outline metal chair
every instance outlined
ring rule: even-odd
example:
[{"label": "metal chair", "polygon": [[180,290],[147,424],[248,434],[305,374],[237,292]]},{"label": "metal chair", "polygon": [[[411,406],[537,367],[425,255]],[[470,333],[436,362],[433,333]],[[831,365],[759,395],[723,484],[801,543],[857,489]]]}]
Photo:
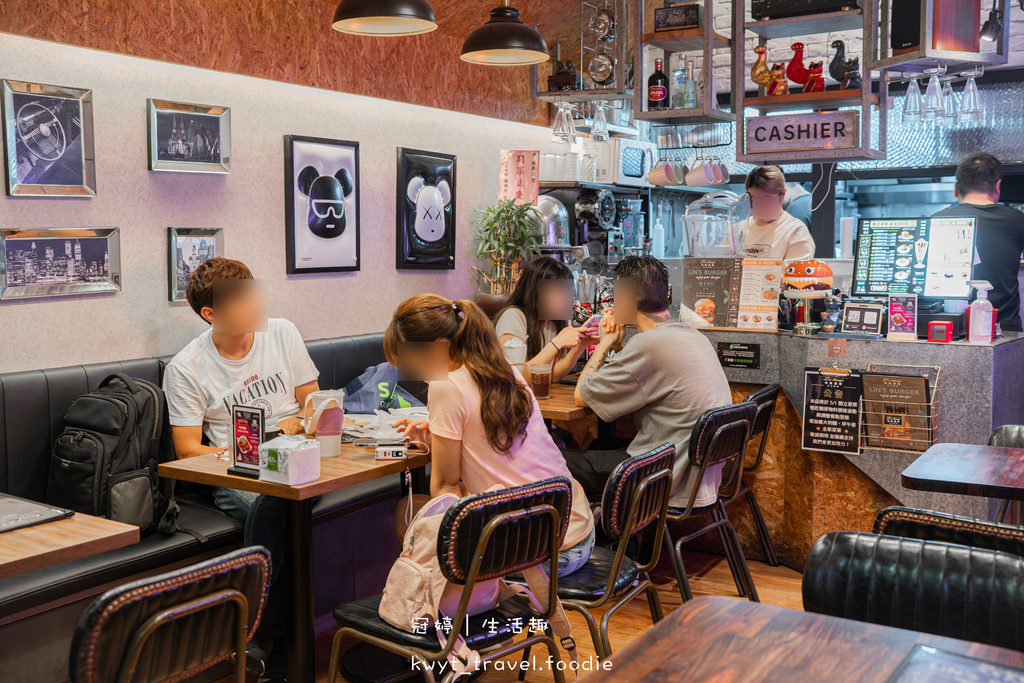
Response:
[{"label": "metal chair", "polygon": [[[586,565],[559,579],[558,595],[564,607],[580,613],[586,620],[598,658],[605,658],[612,654],[608,633],[610,618],[622,607],[646,591],[653,622],[657,623],[664,616],[659,595],[648,574],[659,562],[672,480],[672,467],[675,456],[674,444],[667,444],[650,452],[629,458],[618,465],[609,478],[604,490],[600,510],[600,523],[606,535],[615,545],[614,550],[599,546],[595,547]],[[641,565],[625,555],[629,540],[653,524],[655,537],[649,559]],[[616,601],[604,614],[599,628],[591,611],[605,605],[612,600]],[[521,577],[509,577],[510,581],[522,583]],[[525,675],[525,669],[520,669],[520,681]],[[524,659],[530,654],[527,649]]]},{"label": "metal chair", "polygon": [[[664,544],[671,557],[682,600],[686,602],[693,597],[683,565],[681,551],[683,544],[713,530],[718,531],[739,595],[757,603],[759,599],[735,530],[728,519],[723,501],[738,487],[742,477],[744,457],[758,406],[750,401],[708,410],[698,420],[691,435],[688,454],[691,465],[697,472],[686,508],[679,510],[669,507],[667,520],[671,522],[683,521],[696,514],[711,513],[712,522],[673,543],[666,524],[664,532]],[[708,467],[730,463],[731,467],[720,488],[718,498],[714,504],[695,508],[695,501]]]},{"label": "metal chair", "polygon": [[[462,635],[467,646],[481,654],[481,664],[538,644],[546,646],[554,663],[552,672],[557,683],[564,683],[564,675],[559,666],[560,654],[550,633],[529,635],[519,643],[513,642],[515,623],[526,624],[532,616],[550,620],[557,605],[557,554],[567,529],[571,497],[571,484],[567,478],[557,477],[532,484],[465,497],[451,506],[442,521],[437,543],[438,561],[443,575],[450,582],[464,587],[456,614],[452,617],[450,633]],[[457,641],[451,636],[442,649],[434,629],[427,629],[427,633],[415,633],[396,628],[379,616],[380,594],[339,606],[333,613],[339,628],[334,638],[327,681],[334,683],[338,674],[341,640],[349,635],[411,660],[430,683],[435,680],[432,664],[444,666]],[[478,582],[497,578],[550,560],[555,567],[550,573],[550,586],[546,613],[536,615],[526,597],[515,596],[500,603],[495,609],[470,617],[466,613],[474,585]],[[442,680],[453,681],[459,674],[449,668]],[[416,674],[415,667],[409,667],[409,676]]]},{"label": "metal chair", "polygon": [[[1024,425],[1004,425],[997,428],[991,433],[988,445],[996,447],[1015,448],[1024,448]],[[996,521],[1001,523],[1005,520],[1010,501],[1002,499],[997,515]]]},{"label": "metal chair", "polygon": [[94,601],[82,616],[73,638],[70,659],[71,683],[144,683],[187,678],[235,655],[234,682],[245,683],[245,644],[257,628],[267,595],[271,568],[269,552],[262,545],[239,550],[198,564],[124,585],[109,591]]},{"label": "metal chair", "polygon": [[[752,427],[750,441],[760,437],[757,456],[752,465],[744,465],[744,472],[741,476],[739,482],[731,494],[726,495],[723,501],[724,506],[728,507],[744,496],[750,507],[754,525],[766,554],[768,565],[778,566],[778,559],[764,519],[754,494],[746,480],[745,474],[758,468],[762,461],[769,433],[781,388],[780,384],[772,384],[749,394],[743,400],[757,404],[757,413]],[[723,479],[727,479],[728,475],[723,469]]]}]

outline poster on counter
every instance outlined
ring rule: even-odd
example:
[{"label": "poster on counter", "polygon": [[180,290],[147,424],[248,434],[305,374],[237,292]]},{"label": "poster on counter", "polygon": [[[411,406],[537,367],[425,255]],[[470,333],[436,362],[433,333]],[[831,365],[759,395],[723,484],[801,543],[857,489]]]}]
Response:
[{"label": "poster on counter", "polygon": [[712,258],[687,257],[684,263],[682,303],[691,310],[710,327],[778,331],[778,305],[783,261],[767,259]]},{"label": "poster on counter", "polygon": [[501,150],[499,165],[499,201],[514,199],[517,204],[535,204],[539,196],[539,160],[540,152],[536,150]]},{"label": "poster on counter", "polygon": [[860,401],[862,394],[861,374],[857,371],[836,370],[832,371],[808,367],[805,372],[802,431],[802,449],[807,450],[855,455],[860,453]]},{"label": "poster on counter", "polygon": [[778,309],[783,264],[781,260],[761,259],[743,259],[741,265],[740,291],[737,328],[778,331]]},{"label": "poster on counter", "polygon": [[895,341],[917,341],[917,294],[890,294],[888,298],[888,310],[889,310],[887,339]]}]

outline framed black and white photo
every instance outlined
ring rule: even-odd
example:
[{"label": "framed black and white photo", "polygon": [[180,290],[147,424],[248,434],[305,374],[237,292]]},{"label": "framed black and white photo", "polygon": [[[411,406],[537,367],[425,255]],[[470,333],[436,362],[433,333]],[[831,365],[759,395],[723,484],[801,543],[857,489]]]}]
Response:
[{"label": "framed black and white photo", "polygon": [[230,109],[226,107],[148,99],[149,171],[161,171],[230,174],[231,170],[231,142]]},{"label": "framed black and white photo", "polygon": [[360,266],[359,212],[359,151],[357,142],[295,136],[285,136],[286,270],[288,274],[358,271]]},{"label": "framed black and white photo", "polygon": [[2,94],[7,175],[7,194],[14,196],[88,197],[96,195],[95,153],[93,131],[93,106],[91,90],[5,80],[2,84]]},{"label": "framed black and white photo", "polygon": [[0,299],[4,300],[121,291],[119,229],[112,227],[98,228],[69,228],[0,230]]},{"label": "framed black and white photo", "polygon": [[455,269],[456,159],[454,155],[399,148],[397,158],[396,269]]},{"label": "framed black and white photo", "polygon": [[169,239],[168,260],[169,302],[186,301],[186,289],[189,278],[198,266],[211,258],[224,255],[223,238],[223,230],[218,228],[181,228],[169,227],[168,232]]}]

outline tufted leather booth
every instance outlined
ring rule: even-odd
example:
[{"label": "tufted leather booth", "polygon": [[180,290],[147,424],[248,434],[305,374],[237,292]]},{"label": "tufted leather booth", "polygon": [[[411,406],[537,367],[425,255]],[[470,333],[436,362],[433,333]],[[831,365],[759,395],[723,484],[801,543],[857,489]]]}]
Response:
[{"label": "tufted leather booth", "polygon": [[[72,683],[137,682],[160,681],[192,675],[228,658],[236,651],[244,652],[245,643],[256,630],[267,595],[270,572],[270,554],[264,547],[257,546],[239,550],[205,562],[112,589],[93,602],[81,617],[72,643],[70,669]],[[244,657],[236,657],[236,671],[244,682]]]},{"label": "tufted leather booth", "polygon": [[[242,541],[242,523],[221,512],[213,503],[209,489],[179,483],[177,490],[181,510],[179,525],[201,532],[208,540],[202,545],[190,534],[178,533],[170,537],[148,534],[138,544],[23,574],[0,581],[0,619],[45,604],[175,564],[183,564],[239,545]],[[0,374],[0,491],[39,501],[45,501],[50,452],[54,441],[62,430],[62,418],[73,399],[96,388],[104,377],[116,371],[160,383],[163,368],[171,357],[155,358]],[[381,333],[305,342],[309,353],[320,374],[319,381],[322,388],[342,388],[369,366],[385,361]],[[335,519],[348,511],[398,497],[400,488],[398,476],[365,483],[321,496],[313,510],[315,524],[332,522],[331,532],[337,532]],[[373,575],[369,592],[379,589],[377,575],[389,565],[398,551],[398,544],[383,543],[377,558],[371,551],[366,565],[358,569],[364,575]],[[317,596],[318,608],[326,612],[338,602],[338,580],[331,580]],[[381,538],[391,538],[391,518],[380,520]],[[347,550],[336,561],[350,562]],[[374,560],[380,560],[380,566],[372,566]],[[368,530],[360,526],[360,536]]]},{"label": "tufted leather booth", "polygon": [[1024,575],[1024,558],[1017,555],[932,541],[846,531],[830,533],[818,539],[812,547],[805,564],[802,589],[804,610],[813,612],[972,641],[1024,651],[1024,630],[1013,627],[1024,613],[1024,592],[1019,578]]}]

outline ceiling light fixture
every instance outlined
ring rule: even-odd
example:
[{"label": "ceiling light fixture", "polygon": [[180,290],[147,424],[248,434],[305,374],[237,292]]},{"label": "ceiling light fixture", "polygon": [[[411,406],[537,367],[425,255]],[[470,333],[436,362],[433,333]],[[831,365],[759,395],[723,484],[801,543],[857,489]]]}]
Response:
[{"label": "ceiling light fixture", "polygon": [[472,31],[463,45],[461,59],[471,63],[496,66],[516,66],[536,64],[548,61],[550,57],[546,42],[538,31],[522,22],[518,10],[511,7],[509,0],[503,0],[503,5],[492,10],[488,22]]},{"label": "ceiling light fixture", "polygon": [[332,27],[340,32],[366,36],[405,36],[426,33],[436,30],[438,26],[434,12],[428,0],[341,0],[335,10]]}]

